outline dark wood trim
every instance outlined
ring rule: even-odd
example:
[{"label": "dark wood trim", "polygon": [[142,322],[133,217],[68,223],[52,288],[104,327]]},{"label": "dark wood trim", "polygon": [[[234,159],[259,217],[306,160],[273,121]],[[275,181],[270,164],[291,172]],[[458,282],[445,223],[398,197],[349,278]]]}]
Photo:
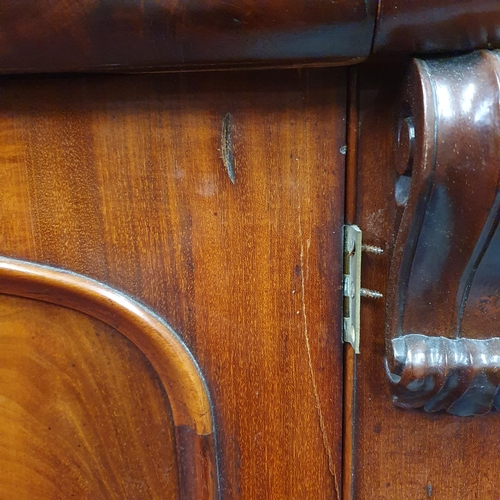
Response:
[{"label": "dark wood trim", "polygon": [[118,0],[99,1],[83,0],[69,4],[62,0],[18,0],[3,2],[0,14],[1,47],[0,52],[0,72],[13,73],[95,71],[181,69],[260,66],[326,64],[353,64],[366,58],[370,52],[377,0],[337,0],[333,2],[320,0],[238,0],[229,2],[218,0],[183,1],[169,0],[146,0],[142,2],[125,2]]},{"label": "dark wood trim", "polygon": [[500,43],[500,34],[497,28],[500,23],[500,10],[498,0],[438,0],[426,1],[404,0],[380,0],[380,5],[373,50],[375,54],[410,55],[436,53],[445,53],[475,50],[481,48],[491,48],[498,47]]}]

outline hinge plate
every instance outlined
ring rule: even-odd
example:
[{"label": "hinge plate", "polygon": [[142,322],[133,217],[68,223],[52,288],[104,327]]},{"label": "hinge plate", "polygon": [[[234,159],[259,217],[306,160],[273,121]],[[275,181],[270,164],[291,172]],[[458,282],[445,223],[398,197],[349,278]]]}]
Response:
[{"label": "hinge plate", "polygon": [[343,225],[344,255],[343,292],[344,299],[343,304],[343,342],[350,343],[353,347],[356,354],[360,353],[360,302],[361,278],[362,230],[356,225]]}]

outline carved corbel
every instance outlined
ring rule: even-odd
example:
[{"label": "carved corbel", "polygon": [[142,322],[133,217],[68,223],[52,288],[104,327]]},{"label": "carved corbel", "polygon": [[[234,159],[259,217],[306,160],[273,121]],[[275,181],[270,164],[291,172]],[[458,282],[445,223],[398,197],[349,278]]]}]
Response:
[{"label": "carved corbel", "polygon": [[454,58],[427,61],[417,60],[413,63],[401,97],[400,114],[395,121],[395,162],[398,175],[394,200],[400,208],[399,226],[391,267],[387,300],[386,343],[386,366],[395,405],[405,408],[422,408],[429,412],[445,410],[454,415],[467,416],[486,413],[493,408],[500,408],[500,319],[500,60],[497,52],[482,51]]}]

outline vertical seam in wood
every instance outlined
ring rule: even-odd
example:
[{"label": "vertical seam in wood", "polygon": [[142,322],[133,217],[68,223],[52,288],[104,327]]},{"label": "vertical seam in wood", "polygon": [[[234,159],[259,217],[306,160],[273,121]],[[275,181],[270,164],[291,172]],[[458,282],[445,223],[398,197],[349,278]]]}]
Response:
[{"label": "vertical seam in wood", "polygon": [[[356,361],[354,351],[350,344],[344,344],[343,410],[342,470],[342,500],[350,500],[354,498],[354,447],[355,441],[354,428]],[[359,121],[358,86],[358,75],[357,68],[353,67],[348,70],[347,92],[346,149],[345,176],[345,223],[356,223],[357,183],[357,166]]]}]

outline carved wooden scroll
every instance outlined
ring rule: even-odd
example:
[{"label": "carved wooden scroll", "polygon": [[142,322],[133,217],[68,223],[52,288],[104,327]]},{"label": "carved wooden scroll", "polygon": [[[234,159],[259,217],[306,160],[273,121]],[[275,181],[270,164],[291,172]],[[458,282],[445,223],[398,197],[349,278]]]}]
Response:
[{"label": "carved wooden scroll", "polygon": [[0,293],[54,304],[84,313],[105,323],[125,336],[142,351],[158,375],[168,396],[175,430],[180,498],[188,500],[216,500],[219,496],[215,440],[211,403],[206,385],[194,358],[178,336],[165,322],[141,305],[125,295],[91,279],[64,271],[21,261],[0,257]]},{"label": "carved wooden scroll", "polygon": [[401,215],[390,275],[387,308],[387,369],[396,405],[406,408],[423,408],[427,411],[445,410],[455,415],[465,416],[486,413],[493,407],[500,408],[500,315],[500,61],[498,53],[485,51],[449,59],[414,62],[402,94],[395,130],[397,180],[395,190],[396,203],[401,207]]}]

